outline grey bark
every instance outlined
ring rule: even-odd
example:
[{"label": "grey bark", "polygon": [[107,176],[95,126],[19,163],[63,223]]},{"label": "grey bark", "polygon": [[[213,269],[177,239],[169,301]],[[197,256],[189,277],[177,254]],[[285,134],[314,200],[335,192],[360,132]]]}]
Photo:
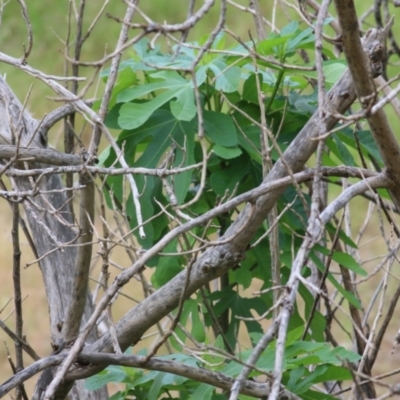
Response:
[{"label": "grey bark", "polygon": [[[59,175],[48,175],[39,180],[39,188],[48,191],[58,190],[50,194],[34,196],[36,198],[23,201],[23,203],[39,259],[39,264],[42,275],[47,297],[50,321],[52,347],[57,352],[61,351],[64,342],[61,335],[61,331],[65,317],[64,312],[71,299],[73,270],[75,263],[77,251],[75,247],[64,247],[63,244],[74,243],[77,239],[79,233],[75,226],[69,211],[63,184]],[[34,150],[43,151],[46,145],[46,141],[43,137],[36,134],[39,123],[26,111],[8,86],[4,79],[0,77],[0,118],[1,122],[0,139],[0,145],[6,149],[9,144],[16,143]],[[70,398],[75,400],[82,399],[100,399],[107,398],[106,393],[98,392],[89,392],[83,388],[83,383],[79,383],[70,393]],[[17,177],[14,181],[17,190],[32,190],[36,183],[28,178]],[[88,292],[83,323],[88,319],[91,314],[93,306]],[[40,386],[45,386],[46,375],[42,375],[42,381],[38,384],[34,398],[39,398]],[[97,331],[93,329],[87,341],[92,342],[97,339]],[[49,371],[46,378],[50,377]]]}]

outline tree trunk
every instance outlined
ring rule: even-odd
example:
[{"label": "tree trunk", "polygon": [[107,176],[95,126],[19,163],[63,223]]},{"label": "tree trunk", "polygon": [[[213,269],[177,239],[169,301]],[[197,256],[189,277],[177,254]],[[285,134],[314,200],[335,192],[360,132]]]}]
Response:
[{"label": "tree trunk", "polygon": [[[38,178],[19,178],[12,180],[16,190],[24,191],[37,190],[45,191],[49,193],[32,196],[22,202],[24,207],[39,260],[47,297],[50,321],[52,345],[55,353],[62,351],[64,344],[61,332],[67,306],[71,299],[74,269],[77,252],[77,247],[67,245],[75,243],[79,236],[79,230],[69,210],[68,201],[60,175],[46,175]],[[18,144],[32,148],[41,148],[47,146],[44,138],[35,136],[39,122],[30,116],[24,109],[4,80],[0,76],[0,115],[2,129],[0,133],[0,144]],[[84,381],[79,381],[69,393],[69,399],[108,399],[106,390],[96,392],[84,390]],[[45,371],[40,378],[33,397],[39,399],[40,395],[52,378],[52,371]],[[88,291],[82,324],[86,323],[93,310],[93,305]],[[88,342],[94,342],[98,337],[97,332],[94,328],[88,337]]]}]

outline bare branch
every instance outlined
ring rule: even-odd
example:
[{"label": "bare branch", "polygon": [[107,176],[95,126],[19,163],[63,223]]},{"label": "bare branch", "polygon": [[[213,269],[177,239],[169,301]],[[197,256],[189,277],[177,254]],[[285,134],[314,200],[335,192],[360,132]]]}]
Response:
[{"label": "bare branch", "polygon": [[[112,60],[110,70],[107,81],[105,90],[102,99],[99,112],[99,117],[103,122],[106,115],[113,88],[115,84],[117,78],[118,68],[121,60],[122,52],[116,53]],[[138,1],[137,0],[133,0],[132,4],[128,5],[124,19],[124,23],[121,29],[119,39],[116,48],[121,49],[123,45],[127,42],[129,29],[127,25],[132,18],[134,14],[136,5]],[[94,131],[89,148],[89,154],[96,154],[97,152],[101,136],[101,129],[97,126],[95,126]]]},{"label": "bare branch", "polygon": [[[73,104],[68,103],[56,109],[45,115],[40,123],[36,133],[43,138],[47,144],[48,131],[59,121],[65,117],[72,114],[76,112],[76,110]],[[93,100],[90,100],[85,102],[89,108],[92,106],[94,102]]]},{"label": "bare branch", "polygon": [[361,181],[346,190],[339,196],[317,217],[311,218],[307,231],[307,235],[293,262],[291,274],[286,286],[283,301],[283,307],[278,318],[280,323],[277,344],[274,373],[274,381],[271,388],[270,399],[275,400],[279,398],[280,386],[282,375],[282,371],[284,352],[284,348],[289,320],[293,309],[293,305],[296,299],[299,275],[301,276],[300,272],[313,245],[318,242],[321,236],[323,227],[336,213],[348,203],[350,199],[377,185],[380,185],[382,180],[388,181],[388,178],[382,174],[379,177],[369,178],[367,180]]},{"label": "bare branch", "polygon": [[20,4],[22,13],[28,32],[28,45],[26,49],[24,44],[24,55],[21,59],[21,63],[25,63],[31,52],[33,44],[33,39],[32,28],[26,5],[24,0],[18,0],[19,4]]},{"label": "bare branch", "polygon": [[37,361],[31,365],[9,379],[0,386],[0,397],[2,397],[18,385],[21,384],[38,373],[50,367],[54,366],[59,365],[65,356],[63,355],[59,355],[55,356],[51,356]]},{"label": "bare branch", "polygon": [[[119,365],[171,373],[201,382],[206,383],[228,391],[235,380],[231,377],[219,372],[215,372],[202,368],[198,368],[172,361],[155,358],[146,361],[146,357],[131,355],[122,355],[95,353],[85,353],[76,358],[78,363],[86,364],[90,363],[95,365],[99,368],[103,368],[108,365]],[[65,356],[59,355],[49,357],[36,362],[0,386],[0,396],[3,396],[19,384],[25,381],[39,372],[50,366],[58,365]],[[258,398],[268,395],[270,388],[269,383],[260,383],[249,380],[246,380],[243,385],[241,393],[250,396]],[[289,399],[298,400],[301,398],[284,389],[281,393]]]},{"label": "bare branch", "polygon": [[26,341],[19,337],[0,319],[0,328],[15,342],[19,342],[21,346],[26,353],[30,355],[31,358],[35,361],[39,360],[40,357],[37,354],[31,346]]},{"label": "bare branch", "polygon": [[65,345],[69,345],[75,338],[79,332],[80,326],[86,303],[90,267],[92,252],[92,248],[91,243],[93,235],[92,224],[94,220],[94,185],[93,178],[89,172],[83,171],[80,175],[80,184],[85,186],[82,190],[82,195],[80,205],[80,218],[79,222],[80,236],[78,243],[78,248],[76,260],[74,267],[74,279],[70,302],[67,309],[62,331],[63,340],[65,341]]},{"label": "bare branch", "polygon": [[[338,13],[339,21],[343,31],[342,38],[344,50],[356,91],[361,104],[367,114],[367,118],[373,135],[381,154],[386,167],[388,176],[398,184],[393,185],[392,192],[397,207],[400,207],[400,186],[397,180],[400,175],[400,148],[388,122],[386,115],[382,109],[376,109],[374,113],[369,112],[376,103],[376,90],[373,81],[372,76],[380,73],[382,69],[381,62],[384,55],[385,44],[383,41],[386,37],[393,23],[393,18],[386,27],[380,30],[372,30],[368,31],[367,36],[371,41],[371,45],[365,55],[359,37],[358,21],[353,1],[346,2],[341,0],[335,0],[336,9]],[[372,62],[375,69],[371,69],[371,64],[367,62],[367,56]]]},{"label": "bare branch", "polygon": [[[124,24],[132,28],[143,29],[147,33],[157,32],[164,33],[179,32],[183,32],[188,30],[192,28],[199,20],[203,18],[205,14],[209,11],[214,4],[216,0],[204,0],[203,6],[194,14],[190,16],[187,20],[182,23],[173,25],[165,24],[159,24],[154,22],[147,18],[148,20],[148,24],[133,24],[121,19],[115,18],[114,19],[119,22]],[[126,0],[127,5],[137,8],[133,1]]]},{"label": "bare branch", "polygon": [[19,146],[18,149],[18,155],[16,156],[16,145],[0,145],[0,159],[20,161],[25,161],[38,162],[58,166],[75,166],[82,165],[85,161],[84,157],[80,155],[68,154],[56,151],[56,150],[40,148],[31,148]]},{"label": "bare branch", "polygon": [[[13,212],[12,232],[11,232],[13,247],[13,276],[14,294],[15,316],[16,324],[15,329],[15,333],[19,340],[14,341],[16,358],[16,372],[23,370],[23,349],[20,342],[23,340],[23,326],[22,303],[21,278],[21,264],[20,266],[21,253],[19,239],[19,221],[20,217],[19,210],[19,204],[14,202],[12,206]],[[22,384],[17,388],[17,399],[20,399],[25,390]],[[24,397],[26,399],[26,393]]]}]

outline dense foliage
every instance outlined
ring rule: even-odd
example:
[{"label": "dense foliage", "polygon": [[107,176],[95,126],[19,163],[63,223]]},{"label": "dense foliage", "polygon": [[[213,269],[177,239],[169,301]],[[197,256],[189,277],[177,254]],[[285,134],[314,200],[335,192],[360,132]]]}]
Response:
[{"label": "dense foliage", "polygon": [[[184,204],[187,219],[207,212],[226,199],[259,186],[263,179],[262,137],[260,123],[263,112],[274,137],[266,140],[275,141],[279,148],[271,147],[272,163],[278,158],[317,108],[317,94],[312,81],[316,72],[296,70],[296,66],[304,64],[297,51],[314,48],[313,29],[300,30],[297,23],[293,22],[281,30],[280,34],[270,34],[266,40],[227,47],[224,35],[217,36],[208,52],[197,65],[194,76],[180,71],[189,70],[209,36],[202,37],[199,41],[177,45],[167,52],[143,39],[135,45],[131,58],[122,63],[111,101],[112,107],[106,119],[107,127],[120,130],[117,141],[131,167],[151,168],[171,166],[177,170],[203,161],[203,145],[208,155],[205,184],[201,183],[202,169],[188,169],[163,179],[164,184],[158,176],[136,176],[144,220],[145,239],[139,236],[132,194],[128,196],[121,176],[108,176],[104,186],[109,206],[126,213],[134,233],[143,249],[149,248],[168,232],[171,226],[180,223],[181,216],[174,213]],[[266,220],[259,230],[245,258],[214,291],[210,286],[183,303],[179,321],[190,333],[189,337],[179,326],[168,340],[176,353],[161,358],[195,366],[203,366],[236,378],[242,368],[241,364],[228,358],[234,354],[237,360],[247,360],[262,335],[262,321],[273,317],[273,285],[268,235],[271,227]],[[335,397],[313,390],[311,386],[328,381],[344,381],[353,378],[346,364],[360,360],[359,355],[326,342],[324,333],[327,322],[316,304],[319,300],[305,285],[300,284],[299,293],[302,300],[297,303],[291,319],[285,349],[285,370],[282,381],[286,388],[304,399],[327,399]],[[192,399],[222,399],[214,387],[167,373],[114,366],[87,380],[87,388],[96,389],[109,382],[124,382],[126,389],[112,396],[112,400],[133,396],[138,399],[156,399],[167,393],[169,398]],[[147,265],[153,269],[151,281],[155,288],[161,287],[190,263],[192,249],[221,236],[239,211],[235,209],[214,219],[206,226],[197,226],[185,238],[172,240],[162,253],[152,259]],[[278,202],[280,263],[282,286],[288,278],[293,257],[301,244],[305,232],[310,203],[308,188],[304,186],[300,195],[290,186]],[[327,140],[323,163],[327,166],[345,165],[357,167],[365,156],[381,161],[369,131],[340,127]],[[336,250],[329,243],[314,246],[309,259],[323,274],[328,267],[321,260],[322,254],[361,276],[367,273],[351,255]],[[324,63],[326,83],[330,85],[337,81],[347,67],[327,49],[329,60]],[[252,377],[272,372],[274,366],[275,346],[274,340],[263,353],[256,365]],[[333,273],[327,272],[327,281],[353,306],[361,308],[359,300],[342,286]],[[197,356],[181,354],[188,341],[200,350],[205,343],[215,351]],[[118,166],[118,155],[109,147],[99,158],[104,166]],[[345,246],[356,247],[353,241],[333,222],[327,228],[333,235],[336,230]],[[196,107],[194,81],[201,97],[201,110]],[[255,285],[261,285],[259,295],[249,295],[248,289]],[[310,276],[310,270],[306,264],[302,272],[304,279]],[[337,179],[328,180],[328,187],[334,187]],[[241,351],[235,352],[240,335]],[[204,139],[197,134],[204,129]]]}]

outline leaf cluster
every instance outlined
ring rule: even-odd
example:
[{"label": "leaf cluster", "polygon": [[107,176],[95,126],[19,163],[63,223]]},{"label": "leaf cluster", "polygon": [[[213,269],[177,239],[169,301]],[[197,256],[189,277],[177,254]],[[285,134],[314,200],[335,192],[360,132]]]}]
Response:
[{"label": "leaf cluster", "polygon": [[[126,214],[138,244],[147,250],[180,221],[176,210],[183,209],[188,219],[206,213],[232,196],[243,193],[262,184],[265,167],[265,143],[269,143],[269,154],[272,164],[277,160],[317,108],[317,94],[313,84],[316,72],[298,68],[305,65],[298,51],[314,48],[313,29],[300,30],[297,23],[293,22],[281,30],[280,34],[272,34],[264,40],[228,46],[224,35],[217,35],[209,52],[197,61],[201,45],[207,41],[208,35],[195,42],[179,44],[166,52],[144,39],[135,45],[130,58],[121,64],[117,83],[112,94],[111,107],[105,122],[108,127],[118,131],[117,141],[129,166],[135,167],[176,169],[178,173],[165,177],[138,175],[134,177],[139,190],[146,237],[142,238],[135,229],[138,223],[132,198],[121,176],[109,176],[105,181],[105,194],[109,206]],[[236,358],[246,360],[261,337],[263,330],[261,321],[272,319],[273,305],[270,244],[267,233],[271,227],[266,220],[257,232],[244,260],[232,270],[217,291],[209,287],[184,302],[179,320],[199,346],[213,346],[229,353],[238,346],[238,335],[247,337],[248,348],[235,354]],[[283,383],[287,389],[304,399],[328,399],[334,397],[314,391],[313,386],[324,382],[349,380],[353,377],[345,365],[358,361],[359,355],[339,347],[334,349],[327,343],[324,333],[327,323],[309,288],[301,284],[299,290],[301,300],[297,302],[290,323],[285,351]],[[110,367],[87,381],[87,387],[94,390],[109,382],[122,382],[126,387],[111,398],[122,399],[132,395],[139,399],[155,399],[164,394],[171,398],[192,399],[215,399],[222,398],[213,387],[167,373],[154,371],[145,373],[140,370],[123,367]],[[156,289],[164,285],[188,265],[193,250],[223,235],[240,210],[236,209],[214,218],[208,225],[195,228],[185,238],[172,240],[163,251],[149,261],[147,266],[153,269],[152,284]],[[293,259],[305,234],[310,194],[306,186],[301,193],[289,186],[278,201],[279,225],[279,241],[282,288],[288,280]],[[324,166],[360,166],[364,159],[372,159],[378,166],[383,164],[369,131],[340,127],[327,139],[323,162]],[[362,308],[354,294],[346,290],[322,260],[327,257],[362,277],[367,273],[351,255],[332,249],[329,242],[313,247],[309,260],[348,303],[357,308]],[[236,378],[243,366],[215,353],[196,358],[181,353],[187,340],[187,332],[178,326],[168,342],[177,353],[161,358],[178,360],[193,366],[206,367]],[[328,50],[324,50],[328,59],[324,64],[326,84],[333,84],[347,67]],[[276,343],[272,342],[259,359],[252,377],[270,373],[273,369]],[[119,166],[119,157],[110,146],[100,155],[100,162],[106,167]],[[344,232],[332,223],[326,228],[333,234],[337,231],[340,239],[346,246],[357,247]],[[246,291],[256,282],[260,285],[261,295],[249,297]],[[269,133],[262,132],[261,121],[266,118]],[[310,275],[310,267],[305,265],[302,272],[305,279]],[[197,163],[205,163],[206,169],[188,168]],[[330,178],[328,187],[334,187],[338,179]],[[107,80],[108,70],[102,76]]]}]

